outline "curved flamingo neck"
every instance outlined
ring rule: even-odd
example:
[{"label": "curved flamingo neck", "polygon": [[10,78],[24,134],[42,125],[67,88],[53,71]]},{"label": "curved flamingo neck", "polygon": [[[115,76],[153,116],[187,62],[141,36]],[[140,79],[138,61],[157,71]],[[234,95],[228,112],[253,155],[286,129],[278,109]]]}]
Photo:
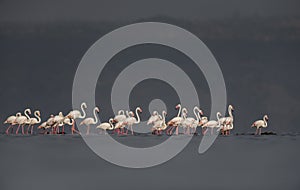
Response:
[{"label": "curved flamingo neck", "polygon": [[24,116],[25,115],[27,119],[31,119],[30,118],[27,112],[31,111],[28,109],[27,108],[24,112]]},{"label": "curved flamingo neck", "polygon": [[179,106],[179,110],[177,116],[178,117],[180,117],[181,110],[182,108],[180,104],[177,106]]},{"label": "curved flamingo neck", "polygon": [[[193,110],[194,114],[196,118],[196,120],[198,123],[201,118],[200,114],[200,110],[196,105]],[[197,109],[198,113],[196,113],[196,111]]]},{"label": "curved flamingo neck", "polygon": [[264,116],[263,119],[264,122],[267,127],[267,125],[266,116]]},{"label": "curved flamingo neck", "polygon": [[94,108],[93,112],[95,120],[94,119],[94,124],[98,123],[98,118],[96,112],[97,108]]},{"label": "curved flamingo neck", "polygon": [[37,115],[38,112],[36,110],[34,114],[38,121],[39,124],[41,121],[41,119],[39,115]]},{"label": "curved flamingo neck", "polygon": [[230,117],[233,119],[232,110],[232,108],[230,107],[228,107],[228,112]]},{"label": "curved flamingo neck", "polygon": [[80,118],[85,118],[86,117],[86,113],[84,107],[84,106],[87,104],[83,103],[81,105],[81,110],[83,114],[80,113],[79,119]]},{"label": "curved flamingo neck", "polygon": [[140,123],[140,119],[138,111],[138,109],[137,107],[135,111],[137,118],[137,122],[135,123]]}]

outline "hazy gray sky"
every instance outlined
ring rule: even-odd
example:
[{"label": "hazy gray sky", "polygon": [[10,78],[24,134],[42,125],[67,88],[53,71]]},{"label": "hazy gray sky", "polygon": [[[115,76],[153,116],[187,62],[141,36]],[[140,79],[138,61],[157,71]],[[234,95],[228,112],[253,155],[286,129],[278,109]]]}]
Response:
[{"label": "hazy gray sky", "polygon": [[187,19],[196,19],[219,18],[231,16],[238,13],[242,16],[257,15],[263,16],[286,15],[300,15],[299,11],[300,5],[299,1],[295,0],[184,0],[100,0],[42,0],[0,0],[0,21],[44,21],[67,20],[119,20],[136,19],[161,15]]}]

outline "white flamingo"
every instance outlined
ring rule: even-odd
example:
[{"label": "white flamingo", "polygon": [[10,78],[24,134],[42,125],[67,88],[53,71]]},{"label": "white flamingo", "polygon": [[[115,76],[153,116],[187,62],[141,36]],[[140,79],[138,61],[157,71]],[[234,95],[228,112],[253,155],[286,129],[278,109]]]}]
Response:
[{"label": "white flamingo", "polygon": [[222,130],[222,134],[224,135],[228,135],[230,134],[230,130],[234,129],[233,128],[233,123],[234,119],[233,116],[232,111],[234,111],[234,109],[232,105],[229,105],[228,108],[228,112],[229,116],[225,117],[225,121],[223,117],[221,121],[220,121],[223,126],[224,126],[224,130],[220,129]]},{"label": "white flamingo", "polygon": [[220,121],[221,113],[219,112],[218,111],[216,115],[217,117],[217,121],[213,120],[207,121],[204,125],[203,123],[203,127],[207,128],[206,129],[203,133],[204,136],[210,127],[211,133],[212,136],[213,134],[214,128],[216,128],[220,127]]},{"label": "white flamingo", "polygon": [[255,135],[261,135],[261,128],[266,128],[268,126],[267,123],[268,119],[269,119],[267,115],[264,115],[263,118],[263,120],[258,120],[254,122],[251,126],[252,127],[256,127],[256,130]]},{"label": "white flamingo", "polygon": [[[132,129],[133,124],[137,124],[140,123],[139,111],[141,114],[142,110],[140,107],[137,107],[135,110],[136,115],[137,119],[134,117],[134,113],[131,117],[130,114],[128,118],[127,117],[124,123],[124,125],[125,125],[129,126],[127,127],[130,128],[132,135],[134,135],[133,128]],[[128,130],[127,128],[126,135],[128,131]]]},{"label": "white flamingo", "polygon": [[[81,105],[81,112],[78,110],[74,110],[69,112],[66,117],[67,117],[74,120],[80,118],[78,119],[82,119],[86,117],[86,114],[85,109],[87,109],[87,104],[84,102],[82,102]],[[75,131],[75,133],[78,133],[80,132],[76,130],[75,127],[75,122],[73,122],[71,130],[73,135]],[[81,113],[82,111],[82,115]]]},{"label": "white flamingo", "polygon": [[62,126],[63,128],[62,132],[64,133],[64,126],[63,124],[65,117],[62,112],[59,112],[59,114],[55,116],[54,116],[53,120],[54,124],[53,127],[53,131],[55,134],[59,133],[59,127],[60,127]]},{"label": "white flamingo", "polygon": [[161,115],[158,115],[160,114],[156,111],[153,111],[152,115],[150,117],[147,122],[147,125],[153,124],[157,121],[161,120],[162,119]]},{"label": "white flamingo", "polygon": [[97,112],[98,114],[100,111],[98,107],[95,107],[93,111],[94,117],[95,118],[89,117],[90,118],[86,118],[79,124],[81,125],[85,125],[87,126],[87,130],[86,135],[89,135],[90,131],[90,125],[93,124],[97,124],[98,122]]},{"label": "white flamingo", "polygon": [[120,122],[124,121],[126,118],[126,116],[124,110],[119,110],[118,113],[119,114],[115,116],[113,120],[113,122],[117,123]]},{"label": "white flamingo", "polygon": [[4,121],[4,124],[10,124],[7,129],[6,132],[7,136],[9,133],[9,129],[12,128],[12,133],[13,131],[13,126],[17,124],[16,122],[16,118],[21,116],[21,112],[18,112],[16,115],[10,116]]},{"label": "white flamingo", "polygon": [[18,127],[16,131],[16,134],[18,134],[18,132],[21,125],[22,127],[22,133],[24,136],[24,126],[29,123],[30,118],[28,114],[31,114],[31,111],[28,107],[26,110],[25,108],[24,115],[26,116],[22,116],[22,115],[16,118],[15,122],[18,124]]},{"label": "white flamingo", "polygon": [[[190,134],[190,131],[188,131],[192,128],[196,130],[196,129],[199,124],[199,120],[200,120],[199,116],[202,115],[203,115],[203,113],[201,109],[198,107],[196,105],[193,109],[193,112],[196,118],[196,119],[192,117],[186,117],[187,115],[187,109],[184,109],[182,110],[183,114],[183,118],[184,118],[182,122],[182,124],[187,130],[187,134]],[[195,112],[198,111],[198,113]]]},{"label": "white flamingo", "polygon": [[34,125],[39,124],[41,121],[40,115],[40,111],[38,110],[37,109],[34,113],[34,116],[37,118],[30,118],[28,125],[27,132],[26,131],[27,135],[29,132],[30,126],[31,128],[31,132],[29,133],[33,134],[33,129]]},{"label": "white flamingo", "polygon": [[175,126],[176,130],[176,135],[178,135],[178,128],[181,124],[183,120],[183,118],[184,117],[180,116],[181,112],[182,109],[181,104],[179,104],[174,108],[179,109],[178,112],[177,116],[170,120],[167,124],[167,125],[171,127],[167,130],[167,134],[171,135],[174,128]]},{"label": "white flamingo", "polygon": [[162,118],[159,118],[159,120],[155,121],[154,125],[152,129],[152,131],[156,131],[157,134],[160,135],[162,131],[163,131],[168,127],[166,123],[165,118],[167,114],[167,112],[166,111],[162,111]]},{"label": "white flamingo", "polygon": [[109,122],[106,122],[102,123],[96,127],[96,129],[100,129],[104,130],[105,134],[107,134],[107,130],[113,130],[114,128],[113,123],[114,119],[112,117],[111,119],[110,117]]}]

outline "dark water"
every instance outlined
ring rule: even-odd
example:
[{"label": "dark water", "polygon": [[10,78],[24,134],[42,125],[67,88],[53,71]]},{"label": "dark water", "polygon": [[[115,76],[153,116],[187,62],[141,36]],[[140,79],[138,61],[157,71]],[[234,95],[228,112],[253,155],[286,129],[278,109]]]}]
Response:
[{"label": "dark water", "polygon": [[[0,186],[1,190],[16,189],[75,189],[134,189],[138,188],[147,189],[250,189],[299,189],[300,185],[299,180],[300,160],[299,148],[300,140],[299,135],[262,136],[258,137],[246,135],[240,136],[219,137],[208,151],[201,155],[197,152],[201,137],[196,135],[185,149],[179,155],[167,162],[152,168],[138,169],[123,168],[104,161],[89,149],[80,136],[67,135],[63,136],[40,135],[34,136],[12,136],[0,135],[0,142],[1,159],[0,166]],[[163,137],[127,136],[125,141],[151,144]]]}]

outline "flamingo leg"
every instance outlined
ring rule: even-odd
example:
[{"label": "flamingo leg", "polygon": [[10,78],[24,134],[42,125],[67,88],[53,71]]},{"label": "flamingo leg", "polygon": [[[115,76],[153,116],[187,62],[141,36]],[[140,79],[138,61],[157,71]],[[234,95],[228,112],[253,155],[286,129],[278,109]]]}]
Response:
[{"label": "flamingo leg", "polygon": [[130,127],[132,135],[134,135],[133,128],[132,124]]},{"label": "flamingo leg", "polygon": [[12,126],[11,124],[7,129],[6,132],[7,136],[9,133],[9,129],[13,127]]},{"label": "flamingo leg", "polygon": [[261,128],[259,128],[259,135],[261,135]]},{"label": "flamingo leg", "polygon": [[89,135],[90,131],[90,127],[91,126],[87,125],[87,130],[86,135]]},{"label": "flamingo leg", "polygon": [[26,132],[26,134],[29,134],[29,130],[31,125],[28,125]]},{"label": "flamingo leg", "polygon": [[18,134],[19,130],[19,129],[21,125],[19,123],[17,130],[16,129],[16,134]]},{"label": "flamingo leg", "polygon": [[25,124],[21,126],[23,136],[25,133],[24,132],[24,128]]},{"label": "flamingo leg", "polygon": [[179,133],[179,127],[177,125],[176,130],[176,135],[180,134]]},{"label": "flamingo leg", "polygon": [[33,134],[33,130],[34,126],[32,124],[31,129],[31,134]]},{"label": "flamingo leg", "polygon": [[206,129],[203,133],[203,135],[207,135],[206,134],[208,130],[208,128],[206,128]]}]

